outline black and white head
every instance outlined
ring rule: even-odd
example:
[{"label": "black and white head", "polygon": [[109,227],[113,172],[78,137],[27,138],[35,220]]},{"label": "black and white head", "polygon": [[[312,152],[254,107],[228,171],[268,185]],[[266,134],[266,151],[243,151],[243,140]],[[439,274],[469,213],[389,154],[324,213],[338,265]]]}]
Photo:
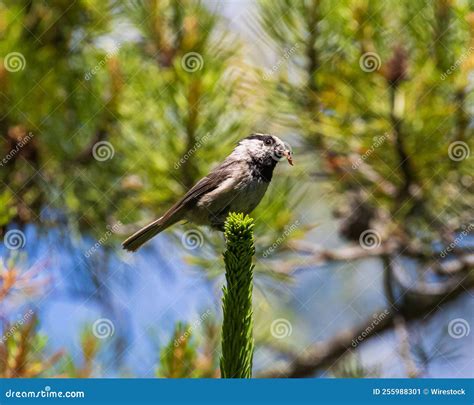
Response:
[{"label": "black and white head", "polygon": [[286,158],[291,166],[293,165],[292,154],[290,147],[277,137],[273,135],[255,133],[240,141],[237,146],[229,157],[233,160],[243,161],[247,162],[254,178],[266,182],[270,182],[272,177],[273,171],[276,165],[281,159]]},{"label": "black and white head", "polygon": [[284,158],[288,160],[289,164],[293,166],[292,153],[290,146],[274,135],[255,133],[240,141],[232,154],[246,160],[250,160],[256,163],[264,165],[275,166],[277,162]]}]

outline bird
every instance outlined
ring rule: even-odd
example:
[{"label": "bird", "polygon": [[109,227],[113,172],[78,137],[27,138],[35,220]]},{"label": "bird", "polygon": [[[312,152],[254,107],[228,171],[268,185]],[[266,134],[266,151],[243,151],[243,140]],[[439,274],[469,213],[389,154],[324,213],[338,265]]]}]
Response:
[{"label": "bird", "polygon": [[134,252],[151,239],[169,227],[182,220],[186,220],[197,225],[206,225],[218,231],[224,231],[224,224],[228,213],[233,212],[249,214],[257,207],[264,195],[271,181],[274,169],[278,161],[286,157],[289,164],[293,166],[293,154],[290,146],[274,135],[258,133],[254,133],[239,141],[231,153],[216,167],[206,176],[199,181],[178,201],[163,215],[136,232],[122,243],[123,249]]}]

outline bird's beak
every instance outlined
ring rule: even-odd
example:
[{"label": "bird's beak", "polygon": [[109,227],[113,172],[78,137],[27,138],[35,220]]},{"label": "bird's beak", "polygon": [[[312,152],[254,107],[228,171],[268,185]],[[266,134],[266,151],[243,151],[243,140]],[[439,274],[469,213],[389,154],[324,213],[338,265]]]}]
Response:
[{"label": "bird's beak", "polygon": [[283,154],[287,159],[289,164],[292,166],[294,165],[293,162],[291,151],[287,150],[286,149],[283,153]]}]

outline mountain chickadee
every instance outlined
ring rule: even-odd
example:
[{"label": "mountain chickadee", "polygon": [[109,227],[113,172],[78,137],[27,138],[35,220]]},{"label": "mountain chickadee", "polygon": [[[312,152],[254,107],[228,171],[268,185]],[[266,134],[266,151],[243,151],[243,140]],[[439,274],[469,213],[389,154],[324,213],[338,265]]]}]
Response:
[{"label": "mountain chickadee", "polygon": [[290,165],[293,165],[291,149],[277,137],[264,134],[253,134],[240,141],[233,151],[225,160],[194,186],[175,204],[161,217],[144,227],[123,242],[123,248],[129,251],[135,251],[145,243],[156,235],[177,222],[184,219],[199,225],[209,225],[214,228],[223,231],[224,223],[229,212],[249,213],[254,210],[263,197],[271,180],[274,168],[281,158],[286,157]]}]

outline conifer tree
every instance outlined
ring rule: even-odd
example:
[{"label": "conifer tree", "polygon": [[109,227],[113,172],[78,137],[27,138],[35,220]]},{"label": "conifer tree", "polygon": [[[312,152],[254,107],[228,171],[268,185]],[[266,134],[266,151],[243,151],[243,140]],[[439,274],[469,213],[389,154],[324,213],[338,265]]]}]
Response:
[{"label": "conifer tree", "polygon": [[228,216],[225,226],[225,235],[227,248],[224,254],[224,259],[226,271],[226,280],[227,284],[223,289],[223,315],[222,338],[221,375],[224,378],[250,378],[252,374],[253,349],[254,345],[253,334],[252,292],[253,288],[253,267],[252,260],[254,253],[253,220],[248,216],[232,213]]}]

